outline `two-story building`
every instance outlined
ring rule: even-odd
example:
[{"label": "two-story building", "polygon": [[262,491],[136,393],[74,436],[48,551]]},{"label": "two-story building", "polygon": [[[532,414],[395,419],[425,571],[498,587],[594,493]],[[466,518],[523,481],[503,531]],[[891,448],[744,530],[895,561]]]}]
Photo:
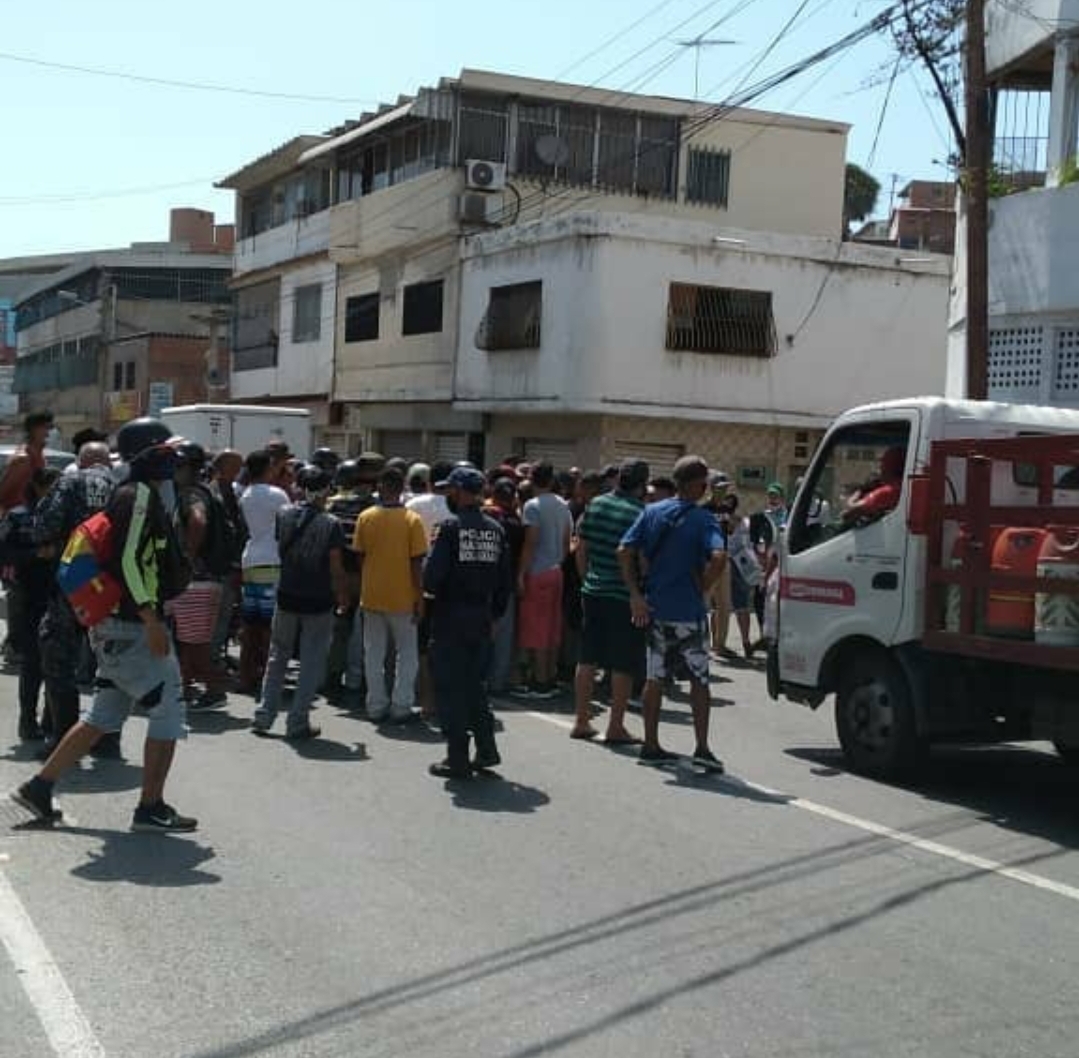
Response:
[{"label": "two-story building", "polygon": [[[262,320],[249,339],[266,363],[243,366],[247,338],[235,331],[234,393],[294,403],[299,379],[321,380],[331,364],[326,440],[348,451],[371,445],[391,454],[493,460],[512,453],[590,465],[633,451],[663,466],[691,447],[739,472],[745,486],[794,473],[831,416],[856,401],[943,388],[948,261],[841,243],[847,127],[840,123],[467,70],[327,136],[294,140],[223,182],[238,191],[237,320]],[[333,345],[284,346],[282,335],[315,317],[334,320]],[[301,302],[297,291],[333,270],[335,295]]]},{"label": "two-story building", "polygon": [[[995,145],[989,212],[989,312],[988,387],[992,399],[1079,407],[1079,81],[1079,0],[989,0],[986,13],[987,70],[992,91]],[[961,212],[950,327],[948,389],[950,395],[966,395],[966,342],[965,227]]]},{"label": "two-story building", "polygon": [[233,238],[231,225],[215,225],[212,213],[177,208],[171,212],[169,243],[138,243],[125,250],[109,250],[79,255],[66,267],[45,276],[22,292],[15,305],[17,348],[13,389],[20,397],[21,411],[52,410],[64,438],[87,426],[114,430],[126,420],[174,404],[225,398],[228,392],[227,326]]}]

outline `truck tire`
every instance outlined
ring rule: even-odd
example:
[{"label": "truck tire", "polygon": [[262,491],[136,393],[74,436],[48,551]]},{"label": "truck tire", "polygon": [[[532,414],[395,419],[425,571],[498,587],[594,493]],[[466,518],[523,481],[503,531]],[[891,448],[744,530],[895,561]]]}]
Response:
[{"label": "truck tire", "polygon": [[1072,767],[1079,767],[1079,744],[1067,743],[1060,740],[1054,740],[1053,743],[1055,750],[1065,765]]},{"label": "truck tire", "polygon": [[846,760],[854,771],[883,778],[894,777],[910,771],[919,763],[924,747],[918,735],[916,714],[908,679],[899,664],[881,649],[864,651],[852,656],[840,671],[836,701],[836,729]]}]

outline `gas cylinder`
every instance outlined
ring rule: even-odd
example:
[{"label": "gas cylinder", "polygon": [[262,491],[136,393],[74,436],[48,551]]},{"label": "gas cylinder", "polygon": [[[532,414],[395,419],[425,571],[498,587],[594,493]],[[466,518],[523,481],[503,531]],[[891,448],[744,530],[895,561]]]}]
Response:
[{"label": "gas cylinder", "polygon": [[[992,635],[1013,638],[1030,639],[1034,636],[1035,604],[1035,593],[1012,591],[1002,587],[990,591],[986,608],[986,631]],[[993,545],[991,567],[994,572],[1012,572],[1032,577],[1036,575],[1039,556],[1047,532],[1041,528],[1011,527],[1003,529]]]},{"label": "gas cylinder", "polygon": [[[951,633],[956,633],[960,632],[961,610],[961,587],[957,584],[949,584],[945,586],[944,603],[944,630]],[[965,525],[961,525],[953,543],[947,568],[954,572],[962,569],[968,543],[970,538]]]},{"label": "gas cylinder", "polygon": [[[1039,592],[1036,597],[1035,640],[1039,643],[1056,646],[1079,646],[1079,596]],[[1079,578],[1079,529],[1058,527],[1047,532],[1041,547],[1036,567],[1038,577],[1075,580]]]}]

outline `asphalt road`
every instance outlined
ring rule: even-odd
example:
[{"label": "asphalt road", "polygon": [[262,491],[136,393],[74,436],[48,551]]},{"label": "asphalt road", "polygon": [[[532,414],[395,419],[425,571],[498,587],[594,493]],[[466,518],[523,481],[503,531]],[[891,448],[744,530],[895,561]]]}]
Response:
[{"label": "asphalt road", "polygon": [[[87,765],[60,790],[71,825],[52,832],[11,828],[23,818],[13,806],[0,809],[0,970],[0,1054],[7,1058],[243,1058],[247,1056],[588,1056],[714,1058],[965,1056],[1072,1058],[1079,1052],[1076,971],[1079,960],[1079,779],[1041,747],[951,750],[936,755],[916,787],[887,786],[845,774],[835,748],[830,716],[767,701],[759,671],[721,669],[714,743],[732,772],[728,779],[692,778],[638,767],[632,757],[567,739],[568,713],[504,711],[502,778],[451,789],[425,772],[440,750],[416,728],[390,737],[328,706],[317,710],[325,738],[302,749],[248,736],[249,700],[235,698],[228,713],[200,718],[177,760],[170,798],[203,822],[193,837],[128,834],[139,770],[130,764]],[[687,705],[675,701],[666,714],[665,737],[673,749],[691,748]],[[33,770],[21,749],[4,752],[0,784],[9,788]],[[14,680],[0,676],[0,731],[15,731]],[[135,719],[125,734],[125,751],[135,759],[143,724]]]}]

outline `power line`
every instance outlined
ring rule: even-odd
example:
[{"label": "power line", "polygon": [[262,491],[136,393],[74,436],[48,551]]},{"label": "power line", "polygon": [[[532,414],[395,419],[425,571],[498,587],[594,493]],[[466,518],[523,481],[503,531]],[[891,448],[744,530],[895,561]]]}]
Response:
[{"label": "power line", "polygon": [[76,192],[37,196],[0,196],[0,208],[14,206],[46,205],[85,202],[134,196],[199,185],[204,185],[211,189],[214,175],[201,178],[171,183],[130,188],[106,192]]},{"label": "power line", "polygon": [[564,77],[613,45],[644,23],[660,12],[679,0],[662,0],[662,2],[649,9],[646,13],[577,60],[555,74],[554,80],[560,80]]},{"label": "power line", "polygon": [[214,83],[183,80],[138,74],[127,71],[65,63],[6,52],[0,52],[0,60],[24,64],[37,67],[166,87],[290,101],[341,103],[368,105],[377,105],[378,101],[360,98],[285,92]]},{"label": "power line", "polygon": [[866,168],[871,169],[873,164],[892,94],[901,66],[902,56],[897,56],[886,90],[877,123],[871,148],[867,157]]}]

